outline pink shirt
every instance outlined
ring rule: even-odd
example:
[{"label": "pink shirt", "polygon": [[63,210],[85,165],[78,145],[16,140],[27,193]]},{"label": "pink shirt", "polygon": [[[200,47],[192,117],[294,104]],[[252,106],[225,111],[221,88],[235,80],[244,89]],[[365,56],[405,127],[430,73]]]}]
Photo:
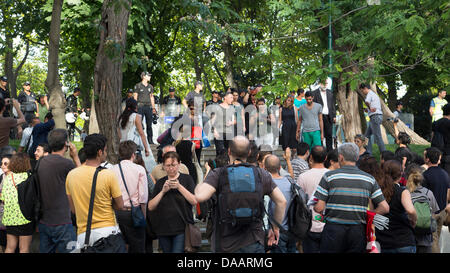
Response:
[{"label": "pink shirt", "polygon": [[[323,168],[313,168],[299,175],[297,183],[305,192],[308,196],[308,198],[311,198],[324,174],[330,170]],[[322,232],[325,223],[318,221],[315,219],[319,214],[315,212],[311,205],[312,213],[312,225],[310,231],[313,232]]]},{"label": "pink shirt", "polygon": [[[130,194],[133,206],[138,206],[141,204],[146,204],[148,200],[148,184],[147,175],[145,170],[141,165],[136,164],[129,160],[122,160],[120,163],[122,167],[123,174],[125,178],[127,187]],[[118,179],[123,198],[124,206],[128,208],[131,207],[130,202],[130,198],[124,185],[120,171],[119,164],[112,166],[112,169],[115,173]]]}]

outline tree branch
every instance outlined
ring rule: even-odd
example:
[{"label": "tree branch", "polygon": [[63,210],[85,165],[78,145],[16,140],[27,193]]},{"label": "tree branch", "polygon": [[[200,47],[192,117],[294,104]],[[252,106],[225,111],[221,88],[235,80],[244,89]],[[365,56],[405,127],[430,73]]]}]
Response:
[{"label": "tree branch", "polygon": [[26,61],[27,57],[28,57],[30,44],[28,40],[26,42],[26,51],[25,55],[22,59],[20,63],[17,67],[14,72],[14,74],[17,78],[18,73],[21,69]]}]

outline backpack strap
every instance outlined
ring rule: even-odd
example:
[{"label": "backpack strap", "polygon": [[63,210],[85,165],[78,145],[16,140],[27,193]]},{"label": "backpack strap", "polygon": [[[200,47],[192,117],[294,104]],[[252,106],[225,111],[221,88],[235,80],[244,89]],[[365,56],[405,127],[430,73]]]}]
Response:
[{"label": "backpack strap", "polygon": [[96,168],[93,178],[90,200],[89,209],[88,213],[86,231],[85,236],[85,240],[83,248],[87,248],[89,245],[89,236],[90,238],[92,220],[94,203],[96,188],[97,177],[99,172],[105,168],[101,166],[100,166]]}]

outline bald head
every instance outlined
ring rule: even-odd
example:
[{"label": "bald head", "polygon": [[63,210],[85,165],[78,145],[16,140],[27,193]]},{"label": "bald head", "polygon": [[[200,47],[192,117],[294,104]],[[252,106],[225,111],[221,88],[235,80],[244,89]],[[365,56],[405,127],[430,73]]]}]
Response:
[{"label": "bald head", "polygon": [[281,167],[280,163],[280,159],[277,156],[273,155],[268,155],[265,160],[265,162],[264,164],[267,171],[272,174],[278,174]]},{"label": "bald head", "polygon": [[233,139],[230,143],[229,148],[230,152],[230,156],[245,161],[247,158],[249,154],[250,150],[250,143],[248,139],[244,136],[237,136],[233,138]]}]

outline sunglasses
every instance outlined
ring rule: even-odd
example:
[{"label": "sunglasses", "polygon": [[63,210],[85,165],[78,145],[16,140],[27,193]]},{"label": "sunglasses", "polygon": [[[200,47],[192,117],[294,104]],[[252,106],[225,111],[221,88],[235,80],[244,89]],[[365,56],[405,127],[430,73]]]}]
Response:
[{"label": "sunglasses", "polygon": [[2,166],[6,166],[10,163],[8,162],[4,161],[6,162],[2,162],[1,164]]}]

